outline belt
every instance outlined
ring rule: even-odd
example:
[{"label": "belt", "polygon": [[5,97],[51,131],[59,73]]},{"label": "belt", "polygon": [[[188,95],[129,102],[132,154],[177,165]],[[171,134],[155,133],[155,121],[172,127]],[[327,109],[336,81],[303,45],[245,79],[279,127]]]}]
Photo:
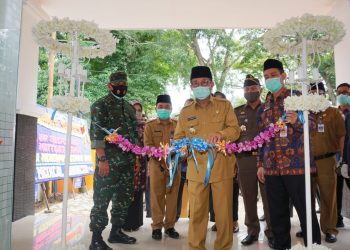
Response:
[{"label": "belt", "polygon": [[327,153],[322,155],[316,156],[315,155],[314,160],[317,160],[315,161],[328,158],[332,157],[337,153]]},{"label": "belt", "polygon": [[254,156],[258,156],[258,152],[256,151],[248,151],[250,152],[246,152],[236,153],[236,155],[238,158],[245,157]]}]

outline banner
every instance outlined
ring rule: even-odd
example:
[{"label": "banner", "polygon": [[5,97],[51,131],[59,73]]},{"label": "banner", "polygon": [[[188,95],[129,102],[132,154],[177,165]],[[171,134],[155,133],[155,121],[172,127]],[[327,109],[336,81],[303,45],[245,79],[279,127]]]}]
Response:
[{"label": "banner", "polygon": [[[57,111],[52,119],[53,110],[48,108],[43,107],[44,115],[38,118],[37,131],[36,160],[36,168],[35,181],[38,183],[54,180],[63,179],[64,175],[66,134],[67,124],[67,114],[62,114]],[[89,136],[87,123],[84,119],[73,117],[70,164],[69,175],[71,177],[78,177],[93,174],[93,167],[91,157],[91,144]]]}]

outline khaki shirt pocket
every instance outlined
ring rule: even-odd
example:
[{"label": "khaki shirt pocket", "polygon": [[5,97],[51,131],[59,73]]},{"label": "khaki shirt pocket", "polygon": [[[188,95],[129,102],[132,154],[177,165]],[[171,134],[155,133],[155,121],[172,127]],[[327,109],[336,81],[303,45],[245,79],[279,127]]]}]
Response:
[{"label": "khaki shirt pocket", "polygon": [[209,132],[214,133],[220,131],[224,129],[225,129],[225,118],[222,114],[222,116],[216,116],[212,118],[209,124],[210,124],[210,129],[211,131]]},{"label": "khaki shirt pocket", "polygon": [[153,133],[153,138],[154,144],[157,148],[159,146],[162,141],[163,137],[163,132],[160,130],[154,130]]}]

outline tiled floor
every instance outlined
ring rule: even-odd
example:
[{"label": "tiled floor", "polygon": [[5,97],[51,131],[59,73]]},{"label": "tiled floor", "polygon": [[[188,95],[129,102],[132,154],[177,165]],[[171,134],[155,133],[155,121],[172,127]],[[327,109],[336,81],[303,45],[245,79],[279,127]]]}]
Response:
[{"label": "tiled floor", "polygon": [[[35,216],[29,216],[13,223],[12,232],[12,250],[28,250],[33,249],[37,250],[50,249],[59,249],[60,245],[61,225],[61,203],[52,207],[53,213],[40,213]],[[91,237],[88,227],[89,219],[89,214],[92,204],[92,193],[88,195],[80,195],[74,200],[69,200],[69,214],[67,234],[68,249],[75,249],[79,250],[88,249]],[[172,250],[188,249],[187,242],[188,219],[180,219],[176,227],[182,237],[178,240],[171,239],[165,237],[159,242],[152,240],[151,236],[150,219],[145,217],[143,228],[136,232],[130,233],[130,235],[136,237],[138,241],[135,245],[108,244],[114,249],[155,250],[165,249]],[[246,235],[246,229],[244,225],[244,211],[242,198],[240,196],[240,206],[239,217],[240,231],[234,235],[234,240],[232,249],[253,250],[267,250],[269,249],[262,233],[258,242],[248,247],[243,246],[239,243]],[[350,219],[345,219],[346,228],[340,230],[338,237],[338,242],[334,244],[323,244],[335,250],[350,250]],[[206,243],[207,249],[213,249],[215,238],[215,233],[208,230],[213,223],[209,223],[208,228],[207,241]],[[296,214],[292,219],[292,238],[293,244],[297,243],[299,239],[294,238],[295,233],[299,228],[299,223]],[[107,239],[110,227],[110,225],[103,233],[104,238]],[[263,210],[259,202],[259,211]],[[264,223],[261,223],[262,227],[264,227]]]}]

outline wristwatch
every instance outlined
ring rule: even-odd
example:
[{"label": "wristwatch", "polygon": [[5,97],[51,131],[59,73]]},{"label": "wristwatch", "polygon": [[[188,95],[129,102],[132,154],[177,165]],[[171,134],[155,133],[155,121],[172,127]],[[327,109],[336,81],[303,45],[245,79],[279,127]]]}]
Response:
[{"label": "wristwatch", "polygon": [[107,159],[105,155],[102,156],[98,157],[97,158],[98,162],[102,162],[107,161]]}]

